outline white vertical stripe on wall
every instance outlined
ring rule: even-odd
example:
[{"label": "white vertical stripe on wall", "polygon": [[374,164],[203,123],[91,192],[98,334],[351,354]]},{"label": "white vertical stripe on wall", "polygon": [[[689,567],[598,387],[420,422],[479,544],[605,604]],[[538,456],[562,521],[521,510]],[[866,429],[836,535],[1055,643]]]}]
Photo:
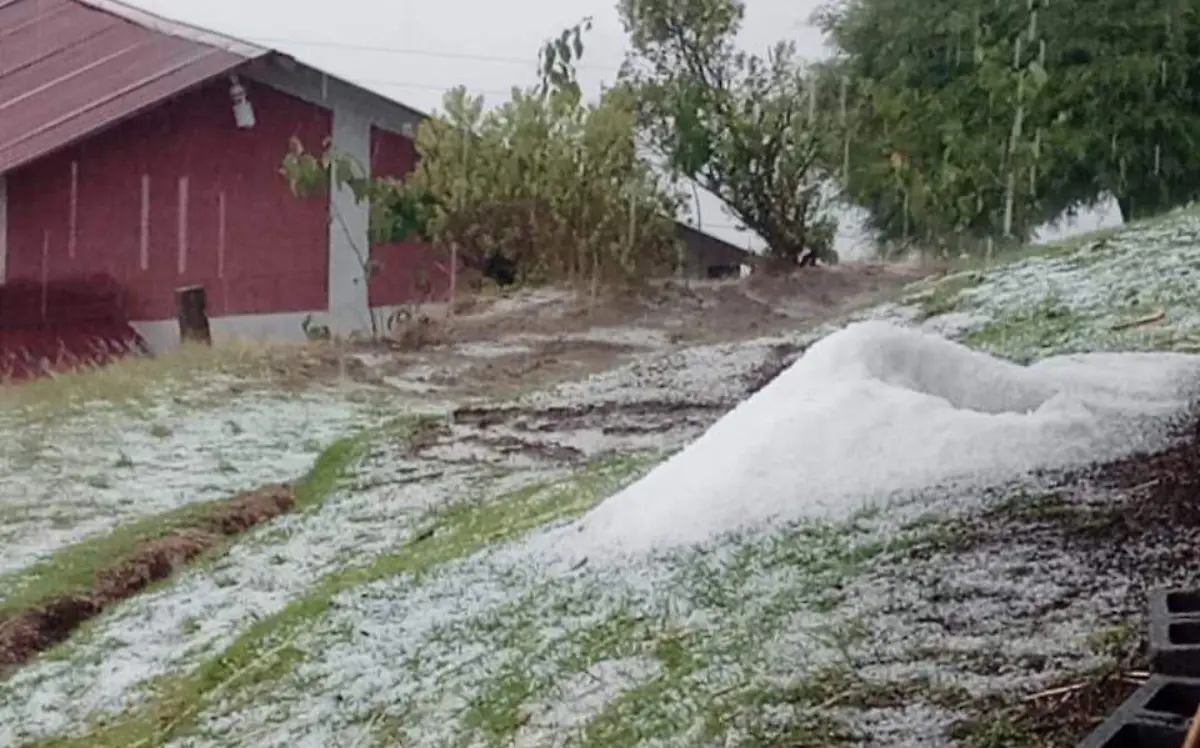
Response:
[{"label": "white vertical stripe on wall", "polygon": [[79,164],[78,160],[72,160],[70,167],[70,197],[68,223],[68,233],[67,250],[68,258],[73,260],[76,256],[78,229],[79,178]]},{"label": "white vertical stripe on wall", "polygon": [[143,174],[141,178],[141,202],[140,225],[140,268],[144,271],[149,269],[150,238],[149,234],[151,185],[149,174]]},{"label": "white vertical stripe on wall", "polygon": [[177,213],[178,221],[178,273],[182,275],[186,272],[187,264],[188,236],[189,178],[182,175],[179,179],[178,192],[178,209]]},{"label": "white vertical stripe on wall", "polygon": [[49,230],[43,230],[43,241],[41,261],[41,273],[40,277],[41,283],[41,316],[43,320],[47,317],[47,287],[49,272],[50,236]]},{"label": "white vertical stripe on wall", "polygon": [[8,245],[7,238],[8,234],[7,229],[7,188],[6,177],[0,174],[0,283],[5,283],[7,272]]},{"label": "white vertical stripe on wall", "polygon": [[226,233],[226,195],[223,190],[218,193],[218,226],[217,249],[217,277],[223,280],[225,273]]}]

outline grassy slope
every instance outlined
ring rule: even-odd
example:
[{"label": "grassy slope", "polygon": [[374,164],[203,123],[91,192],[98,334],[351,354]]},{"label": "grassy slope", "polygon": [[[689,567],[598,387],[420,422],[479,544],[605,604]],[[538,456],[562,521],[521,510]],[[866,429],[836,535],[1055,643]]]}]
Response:
[{"label": "grassy slope", "polygon": [[224,397],[230,389],[244,390],[251,385],[272,385],[303,382],[297,373],[289,370],[299,359],[294,344],[269,347],[234,344],[213,347],[188,344],[169,355],[125,358],[103,367],[84,369],[13,385],[0,378],[0,407],[9,413],[21,412],[32,427],[80,413],[100,403],[126,408],[135,414],[163,397],[180,398],[194,403]]},{"label": "grassy slope", "polygon": [[[0,576],[0,617],[25,611],[56,598],[91,591],[98,573],[121,566],[145,543],[204,524],[226,502],[219,500],[193,503],[166,512],[144,517],[120,526],[109,533],[92,537],[61,549],[39,562],[12,574]],[[329,496],[340,476],[352,466],[358,447],[355,437],[348,437],[331,445],[321,452],[310,471],[296,485],[296,504],[298,510],[310,509]]]},{"label": "grassy slope", "polygon": [[[897,691],[856,677],[835,654],[864,634],[852,617],[839,614],[841,585],[874,565],[945,545],[949,528],[930,521],[882,533],[870,512],[845,525],[810,524],[791,529],[766,542],[727,544],[716,553],[683,553],[639,572],[642,581],[579,573],[548,586],[507,578],[487,552],[553,520],[579,514],[648,466],[641,458],[590,468],[571,483],[495,498],[482,507],[450,509],[428,518],[435,535],[405,547],[365,569],[329,578],[318,591],[258,626],[197,672],[162,683],[150,704],[77,740],[51,741],[43,745],[162,745],[186,735],[229,746],[256,744],[247,729],[281,719],[302,729],[306,718],[282,704],[315,688],[337,689],[318,678],[357,644],[344,640],[345,609],[366,620],[373,612],[355,599],[387,599],[393,625],[419,655],[393,649],[396,677],[379,683],[412,682],[381,704],[367,699],[314,719],[341,723],[345,734],[360,734],[380,744],[503,744],[537,726],[544,702],[582,697],[560,689],[608,663],[629,663],[631,674],[622,687],[578,722],[549,728],[552,734],[574,734],[580,745],[632,746],[654,738],[701,742],[730,732],[741,745],[830,746],[852,738],[854,730],[829,710],[835,703],[867,706],[896,700]],[[1016,262],[916,286],[901,303],[914,318],[931,318],[956,312],[976,317],[960,336],[971,345],[1019,360],[1090,349],[1187,349],[1200,334],[1200,299],[1189,294],[1200,265],[1197,216],[1189,213],[1020,258]],[[501,604],[447,612],[443,629],[421,632],[407,622],[441,597],[496,584],[505,590]],[[442,658],[477,645],[476,676],[445,670]],[[964,697],[952,687],[926,683],[926,700],[955,705]],[[1162,324],[1114,332],[1113,325],[1163,308]],[[459,693],[463,705],[446,713],[436,704],[450,693]],[[779,640],[802,641],[784,651],[792,660],[780,663]],[[646,597],[646,579],[671,593]]]},{"label": "grassy slope", "polygon": [[[105,533],[62,548],[39,562],[13,573],[0,576],[0,617],[26,610],[52,599],[91,590],[98,573],[120,566],[145,543],[204,524],[215,512],[219,512],[225,500],[193,502],[171,510],[141,517]],[[296,511],[311,511],[330,496],[338,483],[363,455],[368,438],[383,438],[406,443],[428,420],[423,417],[399,416],[389,421],[373,434],[360,433],[339,439],[320,450],[311,468],[295,482]],[[205,554],[210,558],[219,555],[226,545]]]},{"label": "grassy slope", "polygon": [[[1118,350],[1164,350],[1195,351],[1200,344],[1200,296],[1194,292],[1200,277],[1200,211],[1181,211],[1163,218],[1141,222],[1120,231],[1105,230],[1061,244],[1042,247],[1040,255],[1019,255],[1016,261],[991,269],[969,269],[933,282],[919,284],[900,302],[917,308],[918,319],[930,319],[954,313],[979,317],[957,336],[970,346],[1023,362],[1063,353]],[[1122,328],[1131,322],[1155,316],[1161,311],[1164,318],[1151,324]]]},{"label": "grassy slope", "polygon": [[510,540],[546,524],[579,515],[659,459],[655,456],[628,457],[591,466],[569,483],[536,486],[484,502],[458,504],[431,512],[426,521],[429,528],[407,545],[375,560],[371,565],[330,576],[315,591],[250,629],[220,656],[193,673],[158,684],[159,698],[150,706],[76,740],[51,740],[40,745],[123,746],[139,744],[157,745],[191,728],[200,706],[215,699],[239,701],[254,696],[269,698],[269,684],[287,674],[304,654],[295,645],[297,637],[330,609],[337,597],[375,581],[399,575],[422,576],[439,566],[471,555],[492,544]]}]

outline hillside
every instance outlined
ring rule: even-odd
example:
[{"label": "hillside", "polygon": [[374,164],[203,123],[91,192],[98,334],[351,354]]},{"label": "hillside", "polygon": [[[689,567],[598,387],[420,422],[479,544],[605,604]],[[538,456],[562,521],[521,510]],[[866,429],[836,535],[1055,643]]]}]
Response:
[{"label": "hillside", "polygon": [[[581,745],[904,746],[1069,745],[1129,689],[1118,675],[1134,668],[1146,587],[1187,577],[1186,551],[1196,539],[1200,516],[1182,500],[1199,453],[1187,439],[1191,400],[1200,390],[1200,359],[1188,355],[1053,359],[1083,352],[1200,350],[1200,213],[1186,212],[905,287],[880,303],[816,326],[776,319],[762,337],[625,352],[621,365],[501,400],[408,390],[274,399],[249,393],[206,421],[175,414],[180,431],[160,436],[186,451],[182,430],[237,425],[226,459],[232,467],[256,449],[275,470],[244,466],[251,482],[284,478],[277,442],[255,434],[246,403],[273,413],[278,439],[329,439],[361,426],[323,497],[232,541],[218,554],[114,607],[0,684],[0,745],[58,746]],[[0,611],[53,573],[29,571],[45,552],[0,558]],[[113,524],[106,516],[75,535],[65,522],[59,555]],[[123,505],[98,466],[93,483],[113,507]],[[140,464],[161,459],[147,446],[127,458]],[[232,491],[233,479],[203,487],[206,496]],[[111,466],[115,456],[97,446],[94,464]],[[963,346],[877,322],[944,335]]]}]

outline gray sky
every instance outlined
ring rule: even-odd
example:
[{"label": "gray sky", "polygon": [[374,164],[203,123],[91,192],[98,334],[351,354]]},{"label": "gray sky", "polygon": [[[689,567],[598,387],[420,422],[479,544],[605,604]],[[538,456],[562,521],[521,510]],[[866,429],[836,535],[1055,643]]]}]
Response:
[{"label": "gray sky", "polygon": [[[536,83],[536,52],[544,41],[587,16],[594,17],[593,31],[585,37],[585,51],[579,74],[586,91],[597,93],[601,84],[612,81],[625,53],[625,39],[615,11],[616,0],[517,0],[501,4],[468,0],[207,0],[126,0],[140,8],[282,50],[310,64],[428,112],[439,107],[444,90],[460,84],[492,101],[502,100],[511,86]],[[809,16],[824,0],[747,0],[747,13],[740,42],[747,51],[764,52],[780,38],[794,39],[804,57],[817,58],[824,53],[821,34],[807,24]],[[703,194],[701,204],[703,229],[743,246],[762,246],[757,238],[736,229],[715,198]],[[857,255],[864,239],[849,227],[837,243],[845,255]],[[1097,219],[1085,217],[1079,228],[1089,228]]]}]

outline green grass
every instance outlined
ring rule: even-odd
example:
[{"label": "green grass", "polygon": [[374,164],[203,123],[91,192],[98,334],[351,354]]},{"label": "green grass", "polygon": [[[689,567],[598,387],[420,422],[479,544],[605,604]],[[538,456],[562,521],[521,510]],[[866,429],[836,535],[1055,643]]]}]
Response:
[{"label": "green grass", "polygon": [[949,274],[934,278],[918,281],[900,291],[899,302],[917,308],[917,322],[959,310],[965,292],[986,282],[988,275],[1007,266],[1029,260],[1064,260],[1073,265],[1085,266],[1111,255],[1115,250],[1111,241],[1125,231],[1151,226],[1170,218],[1171,213],[1139,220],[1127,227],[1106,228],[1080,234],[1055,242],[1015,245],[998,249],[990,258],[975,256],[952,262]]},{"label": "green grass", "polygon": [[[205,662],[193,672],[160,680],[149,703],[79,738],[54,738],[33,744],[37,746],[76,746],[94,748],[122,748],[160,746],[191,729],[200,710],[219,701],[229,708],[256,698],[270,698],[270,685],[287,675],[305,656],[292,642],[329,611],[338,595],[372,582],[406,574],[416,583],[439,566],[471,555],[490,545],[517,538],[548,523],[578,516],[659,460],[658,454],[623,457],[593,465],[568,482],[533,486],[490,500],[470,501],[434,511],[427,518],[426,529],[396,551],[380,557],[367,566],[332,574],[307,596],[294,601],[279,613],[259,621],[220,655]],[[485,720],[499,719],[504,710],[496,707]]]},{"label": "green grass", "polygon": [[[960,341],[971,347],[1022,363],[1053,355],[1099,351],[1136,350],[1197,350],[1195,321],[1199,312],[1194,303],[1193,261],[1182,260],[1180,252],[1194,257],[1195,242],[1188,231],[1176,231],[1173,224],[1195,212],[1190,210],[1140,220],[1127,227],[1095,231],[1052,244],[1032,245],[997,253],[992,263],[966,262],[956,274],[913,284],[900,297],[898,302],[912,308],[918,321],[961,310],[986,317],[991,321],[961,336]],[[1120,325],[1155,313],[1163,309],[1166,319],[1124,329]],[[1003,266],[1025,261],[1034,263],[1013,271],[1023,280],[1016,286]],[[1112,280],[1106,284],[1091,277],[1094,272]],[[1092,287],[1081,293],[1078,285],[1088,286]]]},{"label": "green grass", "polygon": [[[140,518],[108,532],[65,547],[29,567],[0,578],[0,590],[4,590],[4,598],[0,600],[0,617],[21,612],[63,596],[86,593],[92,589],[98,574],[105,570],[118,567],[146,543],[204,524],[227,500],[216,500],[190,504],[165,512]],[[309,473],[295,485],[298,509],[308,509],[320,503],[331,493],[337,481],[356,459],[361,447],[358,438],[345,438],[334,443],[320,453]]]},{"label": "green grass", "polygon": [[[842,584],[881,559],[898,559],[937,539],[938,527],[917,523],[889,542],[871,540],[865,535],[871,512],[864,512],[858,521],[844,524],[810,523],[796,527],[771,540],[736,541],[732,555],[717,559],[702,552],[684,551],[672,559],[674,596],[658,601],[654,610],[634,599],[616,606],[600,619],[556,641],[538,636],[531,620],[568,620],[591,612],[595,595],[589,586],[572,589],[537,588],[469,627],[454,626],[454,641],[495,640],[498,646],[515,652],[515,658],[473,698],[463,725],[463,742],[507,746],[522,727],[534,704],[553,701],[557,684],[574,681],[600,662],[627,661],[653,664],[655,671],[620,694],[575,732],[574,744],[591,748],[635,745],[646,739],[672,740],[705,721],[705,740],[720,742],[734,723],[742,723],[751,737],[745,745],[833,746],[849,741],[854,732],[836,718],[814,711],[829,694],[818,695],[817,684],[831,676],[823,669],[804,675],[810,665],[800,653],[789,668],[797,680],[789,689],[763,687],[756,674],[773,666],[767,660],[771,642],[781,633],[795,634],[795,616],[802,611],[826,612]],[[869,633],[861,622],[849,620],[806,633],[816,646],[845,649]],[[864,701],[875,692],[898,691],[906,685],[857,683],[848,700]],[[702,619],[721,622],[716,628],[696,627],[675,608],[704,611]],[[793,712],[784,724],[766,724],[761,713],[767,706]],[[408,742],[420,738],[420,726],[414,726]],[[730,668],[742,674],[726,683]],[[778,580],[778,585],[759,586],[764,579]]]},{"label": "green grass", "polygon": [[896,708],[920,702],[936,704],[954,708],[970,701],[970,695],[963,689],[938,683],[924,677],[901,681],[887,681],[864,678],[848,665],[835,664],[822,667],[790,685],[759,686],[742,691],[714,706],[708,717],[710,737],[718,737],[724,734],[730,723],[745,722],[746,716],[770,712],[788,713],[790,718],[772,723],[752,720],[747,723],[748,736],[740,745],[744,748],[763,748],[786,745],[796,748],[821,748],[839,745],[860,745],[868,737],[855,728],[851,720],[833,715],[834,710],[861,710]]},{"label": "green grass", "polygon": [[1027,363],[1049,355],[1068,352],[1078,333],[1086,325],[1086,320],[1054,298],[1049,298],[1028,309],[1017,310],[1012,315],[997,319],[965,335],[961,342],[972,348],[989,352],[1022,363]]},{"label": "green grass", "polygon": [[[189,529],[203,526],[229,499],[217,499],[189,504],[167,511],[137,518],[109,531],[62,548],[38,562],[11,574],[0,576],[0,617],[30,609],[55,598],[89,592],[92,588],[99,572],[118,567],[146,543]],[[311,468],[295,485],[296,511],[312,511],[331,495],[340,480],[363,455],[367,443],[365,435],[355,435],[338,440],[323,449],[317,448],[318,454]],[[391,444],[403,444],[418,434],[432,419],[422,416],[400,416],[382,427],[380,432]],[[21,519],[28,510],[20,507],[0,511],[0,521]],[[195,561],[197,565],[207,563],[222,553],[227,543],[219,546]],[[64,523],[79,516],[74,512]]]},{"label": "green grass", "polygon": [[[74,415],[98,403],[104,403],[138,414],[166,397],[189,398],[213,396],[213,383],[226,376],[243,387],[256,381],[278,383],[311,352],[296,346],[236,345],[218,346],[187,345],[163,355],[129,357],[101,367],[89,367],[51,377],[14,384],[0,379],[0,408],[11,413],[21,413],[31,425],[40,425]],[[216,387],[224,393],[228,387]]]},{"label": "green grass", "polygon": [[[1043,259],[1058,258],[1074,255],[1087,246],[1092,245],[1092,251],[1087,254],[1103,255],[1109,246],[1109,241],[1123,232],[1156,224],[1171,217],[1174,212],[1168,212],[1160,215],[1143,218],[1133,222],[1127,226],[1109,227],[1081,233],[1053,242],[1021,244],[1002,248],[995,252],[990,259],[983,256],[972,257],[956,262],[954,266],[957,270],[967,271],[978,270],[989,270],[1030,259]],[[1196,209],[1188,209],[1185,213],[1194,213]],[[1078,260],[1083,261],[1086,256],[1080,256]]]},{"label": "green grass", "polygon": [[[849,737],[836,718],[797,712],[785,725],[765,725],[760,708],[796,702],[757,682],[754,673],[764,668],[763,654],[770,639],[786,630],[791,615],[810,608],[811,599],[835,586],[834,576],[844,580],[861,568],[848,560],[837,571],[766,600],[752,619],[731,610],[725,626],[719,631],[689,630],[684,623],[664,618],[637,619],[620,640],[608,640],[614,651],[597,650],[591,655],[596,659],[639,656],[658,663],[658,675],[622,693],[591,719],[581,731],[579,745],[594,748],[637,745],[646,738],[670,740],[692,729],[697,719],[705,716],[705,739],[720,742],[732,724],[739,723],[763,738],[777,728],[791,737],[792,742],[777,743],[797,746],[835,745],[834,736]],[[837,631],[811,632],[814,640],[826,635],[838,647],[846,644],[861,631],[849,622]],[[744,683],[724,684],[713,668],[741,668]],[[799,690],[815,676],[804,674],[809,665],[801,655],[793,665]],[[739,591],[733,575],[721,583],[731,598]],[[831,742],[795,742],[801,734]]]},{"label": "green grass", "polygon": [[917,322],[956,311],[961,303],[963,292],[981,284],[985,278],[984,273],[973,271],[965,271],[944,277],[934,282],[927,288],[906,298],[903,303],[917,305],[918,311]]}]

